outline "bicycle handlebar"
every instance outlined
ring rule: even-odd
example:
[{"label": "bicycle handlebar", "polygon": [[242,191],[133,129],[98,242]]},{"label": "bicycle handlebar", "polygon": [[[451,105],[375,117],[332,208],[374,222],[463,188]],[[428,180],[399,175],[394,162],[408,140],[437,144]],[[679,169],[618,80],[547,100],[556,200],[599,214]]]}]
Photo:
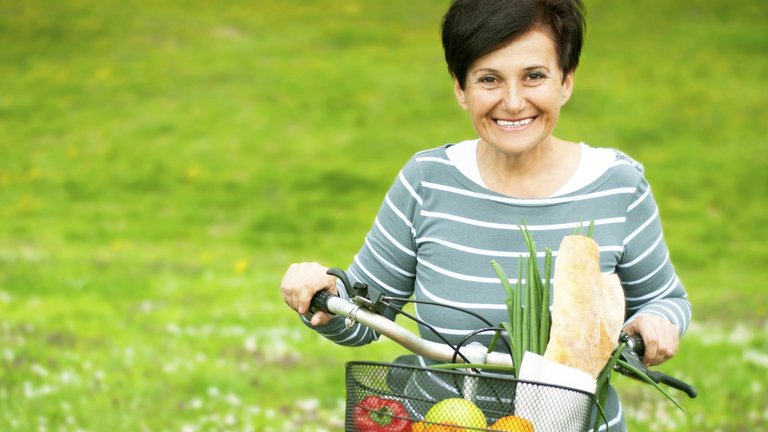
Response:
[{"label": "bicycle handlebar", "polygon": [[[322,311],[344,317],[351,321],[348,325],[358,322],[382,334],[415,354],[440,362],[462,362],[466,359],[473,363],[501,366],[513,366],[512,356],[507,353],[493,351],[489,353],[484,345],[475,342],[455,349],[445,344],[426,340],[384,316],[369,309],[373,306],[370,300],[361,296],[356,296],[349,300],[340,297],[322,289],[312,297],[310,308],[311,312]],[[638,369],[656,383],[662,383],[682,391],[692,398],[697,397],[697,390],[689,384],[661,372],[649,370],[640,360],[644,351],[644,345],[641,335],[622,335],[621,340],[628,345],[620,357],[628,364]],[[618,365],[615,370],[625,375],[638,378],[633,372]],[[329,274],[338,275],[336,269],[332,269]]]},{"label": "bicycle handlebar", "polygon": [[[638,334],[630,336],[622,333],[621,340],[627,343],[628,349],[622,353],[623,360],[640,370],[656,383],[662,383],[684,392],[691,398],[695,398],[697,394],[696,388],[683,381],[658,371],[653,371],[649,369],[642,363],[641,359],[644,353],[644,343],[642,337]],[[616,368],[621,374],[633,376],[626,369],[620,366]]]},{"label": "bicycle handlebar", "polygon": [[[387,318],[351,301],[332,294],[326,290],[322,290],[313,297],[310,308],[311,311],[322,311],[342,316],[364,325],[382,334],[415,354],[440,362],[453,362],[456,358],[456,351],[445,344],[429,341],[418,336],[409,330]],[[487,353],[487,348],[479,344],[470,344],[457,349],[472,362],[503,366],[513,366],[510,354],[495,352]]]}]

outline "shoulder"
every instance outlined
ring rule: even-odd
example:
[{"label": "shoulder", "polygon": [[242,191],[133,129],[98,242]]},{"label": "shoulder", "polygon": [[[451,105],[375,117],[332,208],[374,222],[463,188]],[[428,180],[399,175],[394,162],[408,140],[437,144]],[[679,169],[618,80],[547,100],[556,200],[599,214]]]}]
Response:
[{"label": "shoulder", "polygon": [[598,148],[588,147],[588,152],[595,161],[604,168],[604,178],[614,184],[618,183],[624,186],[636,185],[644,182],[644,168],[643,164],[622,151],[615,148]]},{"label": "shoulder", "polygon": [[631,167],[635,171],[642,175],[644,171],[644,166],[639,162],[622,151],[617,149],[612,148],[605,150],[609,150],[615,155],[615,163],[618,165]]},{"label": "shoulder", "polygon": [[452,145],[447,144],[441,146],[420,151],[414,154],[402,169],[401,174],[409,178],[429,178],[439,174],[445,171],[446,167],[454,168],[454,164],[448,156],[446,149]]}]

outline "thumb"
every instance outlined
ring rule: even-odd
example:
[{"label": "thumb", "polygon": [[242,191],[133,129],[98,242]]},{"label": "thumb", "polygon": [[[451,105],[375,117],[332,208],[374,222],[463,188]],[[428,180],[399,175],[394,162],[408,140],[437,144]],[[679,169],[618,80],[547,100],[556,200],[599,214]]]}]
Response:
[{"label": "thumb", "polygon": [[318,311],[311,316],[310,323],[313,326],[320,326],[328,324],[332,318],[332,315],[322,311]]}]

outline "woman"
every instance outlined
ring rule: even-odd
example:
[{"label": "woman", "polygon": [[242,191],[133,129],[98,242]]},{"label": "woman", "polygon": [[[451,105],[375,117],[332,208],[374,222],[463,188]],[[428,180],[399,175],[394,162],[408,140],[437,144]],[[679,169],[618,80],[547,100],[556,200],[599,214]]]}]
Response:
[{"label": "woman", "polygon": [[[600,246],[601,272],[619,274],[626,296],[626,332],[642,334],[646,344],[645,364],[659,365],[674,355],[691,316],[691,305],[669,259],[657,208],[640,164],[617,150],[592,147],[553,136],[561,108],[571,97],[584,34],[583,8],[579,0],[455,0],[448,11],[442,25],[442,41],[458,104],[468,113],[479,138],[419,152],[403,167],[387,194],[369,234],[348,272],[350,278],[376,287],[393,296],[456,305],[479,313],[496,323],[506,320],[505,294],[489,263],[492,258],[511,271],[517,270],[517,258],[528,253],[518,227],[524,219],[540,250],[550,247],[556,253],[561,240],[584,221],[595,221],[594,238]],[[336,282],[319,263],[292,264],[283,278],[280,289],[287,305],[301,314],[304,321],[330,340],[345,345],[362,345],[376,339],[377,335],[363,328],[346,328],[342,318],[320,313],[305,317],[312,294],[325,288],[337,293]],[[416,306],[416,313],[454,343],[483,324],[432,306]],[[611,430],[625,430],[623,417],[616,393],[612,393],[607,409]],[[423,338],[437,339],[421,328]],[[431,363],[420,358],[422,366]]]}]

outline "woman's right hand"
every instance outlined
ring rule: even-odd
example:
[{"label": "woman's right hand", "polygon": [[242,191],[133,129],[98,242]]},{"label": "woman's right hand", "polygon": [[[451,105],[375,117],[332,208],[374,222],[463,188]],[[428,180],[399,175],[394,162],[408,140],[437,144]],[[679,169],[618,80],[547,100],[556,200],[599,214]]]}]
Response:
[{"label": "woman's right hand", "polygon": [[[295,263],[290,266],[284,275],[280,286],[280,290],[284,301],[290,308],[303,315],[308,313],[312,297],[316,292],[326,289],[332,293],[337,295],[336,281],[335,277],[327,274],[328,268],[321,265],[315,262],[309,263],[306,262],[302,263]],[[333,316],[324,312],[317,312],[312,315],[310,322],[314,326],[323,325],[328,323]]]}]

